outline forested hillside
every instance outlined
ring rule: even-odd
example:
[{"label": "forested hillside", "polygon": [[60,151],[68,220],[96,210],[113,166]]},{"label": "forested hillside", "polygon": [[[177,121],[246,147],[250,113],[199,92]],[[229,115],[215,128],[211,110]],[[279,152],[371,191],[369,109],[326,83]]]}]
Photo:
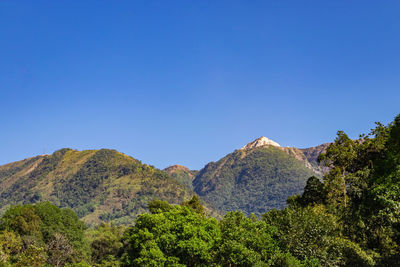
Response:
[{"label": "forested hillside", "polygon": [[173,165],[164,169],[165,172],[169,174],[172,178],[176,179],[179,183],[186,185],[189,189],[193,190],[193,181],[198,173],[198,171],[193,170],[189,170],[189,169],[181,165]]},{"label": "forested hillside", "polygon": [[[307,167],[305,163],[309,164],[302,153],[297,154],[293,148],[284,148],[268,145],[247,149],[241,149],[229,154],[217,162],[212,162],[206,165],[199,173],[196,177],[193,183],[195,192],[207,202],[211,203],[221,210],[226,211],[242,210],[246,214],[254,213],[259,215],[273,208],[283,208],[286,204],[286,199],[291,195],[301,193],[305,185],[307,178],[316,174],[312,169]],[[304,161],[299,156],[304,157]]]},{"label": "forested hillside", "polygon": [[0,211],[13,204],[24,204],[48,201],[60,207],[72,208],[86,223],[97,224],[103,221],[126,225],[138,214],[145,212],[147,201],[157,198],[178,204],[193,195],[193,190],[202,197],[206,204],[207,212],[217,217],[227,211],[241,210],[248,214],[253,212],[259,215],[273,208],[283,208],[287,197],[302,192],[306,179],[320,168],[317,163],[310,164],[305,154],[297,148],[266,146],[238,150],[215,163],[210,163],[199,172],[180,165],[173,165],[162,171],[116,151],[107,149],[79,151],[70,149],[61,149],[50,155],[43,155],[0,166]]},{"label": "forested hillside", "polygon": [[[174,206],[163,200],[153,200],[147,203],[148,213],[141,214],[135,219],[129,218],[130,227],[104,224],[95,227],[87,228],[71,209],[61,209],[45,201],[32,205],[20,205],[9,208],[0,219],[0,266],[250,266],[288,266],[292,267],[343,266],[349,267],[358,266],[398,266],[400,260],[400,114],[388,127],[380,124],[367,135],[361,135],[359,139],[353,140],[340,130],[337,137],[317,158],[330,170],[321,178],[313,176],[308,178],[303,193],[287,198],[288,207],[280,210],[272,209],[258,217],[253,214],[247,217],[240,211],[229,212],[220,220],[207,216],[201,200],[195,196]],[[21,168],[8,172],[15,173],[22,170],[22,166],[30,166],[40,159],[32,159],[13,165]],[[265,153],[264,149],[254,153]]]},{"label": "forested hillside", "polygon": [[147,203],[155,197],[174,203],[180,203],[191,196],[191,191],[164,172],[114,150],[105,149],[80,151],[69,149],[61,149],[50,155],[44,155],[5,165],[0,167],[0,207],[4,210],[8,205],[22,203],[35,203],[41,201],[49,201],[60,207],[70,207],[87,223],[94,224],[104,221],[111,221],[117,223],[128,223],[139,214],[145,212]]}]

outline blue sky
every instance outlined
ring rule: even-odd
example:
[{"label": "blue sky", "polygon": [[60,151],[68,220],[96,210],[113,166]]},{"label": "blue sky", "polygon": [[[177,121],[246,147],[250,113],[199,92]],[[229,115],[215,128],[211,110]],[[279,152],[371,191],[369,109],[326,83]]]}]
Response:
[{"label": "blue sky", "polygon": [[266,136],[285,146],[308,147],[333,140],[337,130],[345,130],[352,138],[369,131],[377,120],[388,124],[400,111],[400,1],[135,1],[20,1],[2,0],[0,6],[0,163],[2,164],[66,147],[77,149],[113,148],[160,168],[176,163],[198,169],[260,136]]}]

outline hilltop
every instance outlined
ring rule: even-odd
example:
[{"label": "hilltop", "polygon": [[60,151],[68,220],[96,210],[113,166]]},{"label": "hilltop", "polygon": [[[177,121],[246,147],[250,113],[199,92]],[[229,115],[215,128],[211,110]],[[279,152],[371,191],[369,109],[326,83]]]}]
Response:
[{"label": "hilltop", "polygon": [[306,149],[300,149],[292,147],[282,147],[276,142],[265,137],[261,137],[215,162],[211,162],[199,171],[189,169],[181,165],[176,165],[160,170],[115,150],[106,149],[81,151],[65,148],[57,151],[50,155],[42,155],[0,166],[0,211],[6,209],[9,205],[34,203],[42,201],[49,201],[60,207],[72,208],[87,224],[97,224],[102,221],[128,225],[137,215],[147,211],[147,202],[155,198],[167,201],[172,204],[182,203],[195,193],[199,195],[204,202],[207,212],[218,217],[222,213],[233,210],[241,210],[248,214],[252,213],[261,214],[273,208],[284,208],[288,197],[302,192],[307,178],[313,175],[320,176],[325,170],[317,164],[317,156],[325,150],[328,144]]},{"label": "hilltop", "polygon": [[291,147],[282,147],[276,142],[264,137],[260,137],[241,148],[227,155],[216,162],[211,162],[201,169],[193,182],[194,191],[207,202],[213,204],[216,208],[225,211],[241,210],[247,214],[253,213],[260,214],[274,208],[280,209],[286,206],[286,200],[289,196],[302,193],[307,179],[311,176],[316,175],[320,175],[318,164],[310,163],[307,156],[299,149]]},{"label": "hilltop", "polygon": [[193,181],[198,173],[199,172],[195,170],[191,170],[184,166],[176,164],[168,167],[164,169],[164,171],[177,181],[182,184],[186,185],[190,190],[193,190],[193,184],[192,186]]},{"label": "hilltop", "polygon": [[107,149],[78,151],[71,149],[61,149],[50,155],[43,155],[8,164],[0,167],[0,206],[2,210],[13,204],[20,204],[33,203],[41,201],[50,201],[58,206],[72,208],[87,224],[96,224],[102,221],[111,221],[117,223],[127,223],[139,214],[145,212],[149,200],[156,198],[173,203],[181,203],[192,195],[191,191],[184,185],[164,172],[117,151]]}]

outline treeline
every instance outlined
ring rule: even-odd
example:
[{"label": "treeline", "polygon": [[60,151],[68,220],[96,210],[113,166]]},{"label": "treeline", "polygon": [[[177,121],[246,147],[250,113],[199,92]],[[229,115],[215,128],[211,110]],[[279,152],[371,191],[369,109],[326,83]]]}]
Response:
[{"label": "treeline", "polygon": [[301,259],[296,258],[288,251],[282,248],[277,237],[277,228],[254,216],[246,217],[242,212],[229,212],[221,221],[205,216],[203,206],[195,195],[192,199],[179,205],[171,205],[164,201],[154,200],[149,203],[149,213],[140,215],[132,227],[114,226],[103,224],[94,228],[86,228],[71,209],[61,209],[48,202],[31,205],[13,206],[0,219],[0,266],[142,266],[319,266],[318,260],[312,257]]},{"label": "treeline", "polygon": [[58,208],[48,202],[31,205],[14,206],[7,210],[0,220],[0,266],[399,266],[400,260],[400,114],[393,122],[386,126],[378,123],[375,129],[355,141],[340,130],[336,139],[319,158],[320,162],[331,169],[323,178],[309,177],[303,194],[290,197],[286,208],[282,210],[271,210],[258,217],[254,215],[246,216],[241,212],[229,212],[220,220],[206,216],[202,204],[196,196],[180,205],[171,205],[164,201],[154,200],[148,204],[149,213],[142,214],[128,227],[103,224],[94,228],[87,228],[71,210]]}]

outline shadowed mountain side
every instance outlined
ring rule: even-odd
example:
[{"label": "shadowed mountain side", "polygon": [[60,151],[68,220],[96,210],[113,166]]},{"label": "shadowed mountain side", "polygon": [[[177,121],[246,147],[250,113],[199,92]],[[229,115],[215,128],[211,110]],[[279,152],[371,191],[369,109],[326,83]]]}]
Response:
[{"label": "shadowed mountain side", "polygon": [[323,166],[318,163],[318,157],[321,153],[325,152],[327,148],[331,143],[325,143],[318,146],[308,148],[300,149],[298,150],[302,151],[305,156],[316,172],[320,175],[324,173],[329,171],[329,168]]}]

